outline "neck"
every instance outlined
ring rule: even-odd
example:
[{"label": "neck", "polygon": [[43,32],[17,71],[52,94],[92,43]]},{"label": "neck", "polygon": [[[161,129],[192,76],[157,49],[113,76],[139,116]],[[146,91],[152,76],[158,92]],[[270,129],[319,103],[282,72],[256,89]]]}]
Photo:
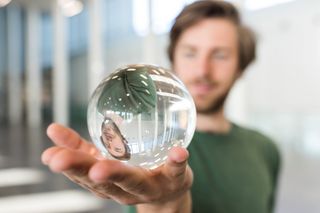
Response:
[{"label": "neck", "polygon": [[231,124],[226,118],[224,114],[224,110],[222,109],[218,111],[210,114],[198,113],[197,114],[197,122],[196,127],[197,131],[206,132],[218,133],[220,134],[227,133],[229,132],[231,128]]}]

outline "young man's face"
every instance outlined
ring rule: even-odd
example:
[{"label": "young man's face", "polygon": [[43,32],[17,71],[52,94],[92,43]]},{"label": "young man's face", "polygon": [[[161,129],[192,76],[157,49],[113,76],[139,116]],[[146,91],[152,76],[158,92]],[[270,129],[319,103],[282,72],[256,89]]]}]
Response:
[{"label": "young man's face", "polygon": [[102,137],[110,154],[111,154],[115,157],[120,157],[124,156],[126,151],[124,143],[123,143],[122,139],[111,126],[112,125],[106,125],[104,126],[103,131]]},{"label": "young man's face", "polygon": [[174,54],[173,68],[178,77],[183,81],[193,97],[197,108],[198,113],[211,113],[220,110],[233,84],[240,74],[238,67],[238,40],[236,27],[233,23],[225,19],[212,18],[203,20],[187,29],[182,33],[177,43]]}]

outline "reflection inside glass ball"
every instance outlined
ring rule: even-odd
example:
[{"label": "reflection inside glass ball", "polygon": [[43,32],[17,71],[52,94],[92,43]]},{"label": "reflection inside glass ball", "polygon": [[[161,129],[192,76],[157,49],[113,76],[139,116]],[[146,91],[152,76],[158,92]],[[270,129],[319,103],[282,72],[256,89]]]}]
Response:
[{"label": "reflection inside glass ball", "polygon": [[126,162],[132,165],[139,166],[146,168],[155,168],[159,166],[166,160],[168,152],[172,147],[177,146],[187,147],[191,140],[195,129],[196,117],[195,107],[191,96],[181,81],[172,73],[158,66],[141,64],[134,64],[118,69],[108,77],[102,81],[93,94],[88,105],[88,124],[89,132],[94,143],[106,158],[117,159]]},{"label": "reflection inside glass ball", "polygon": [[102,136],[101,137],[101,141],[111,156],[117,159],[122,160],[129,160],[130,158],[130,148],[129,148],[127,140],[125,138],[121,133],[117,125],[113,122],[111,118],[106,117],[101,127],[101,132]]}]

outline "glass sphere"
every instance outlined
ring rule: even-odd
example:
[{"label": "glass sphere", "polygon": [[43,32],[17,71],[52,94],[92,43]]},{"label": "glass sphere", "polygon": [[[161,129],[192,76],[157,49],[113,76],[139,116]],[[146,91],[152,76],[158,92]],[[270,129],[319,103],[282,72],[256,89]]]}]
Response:
[{"label": "glass sphere", "polygon": [[102,153],[107,158],[120,160],[136,166],[152,169],[158,167],[166,160],[168,152],[171,148],[176,146],[187,147],[192,139],[195,130],[196,120],[196,109],[192,98],[184,85],[173,73],[158,66],[142,64],[133,64],[118,69],[109,76],[103,80],[94,92],[89,102],[87,118],[89,131],[91,137],[95,145]]}]

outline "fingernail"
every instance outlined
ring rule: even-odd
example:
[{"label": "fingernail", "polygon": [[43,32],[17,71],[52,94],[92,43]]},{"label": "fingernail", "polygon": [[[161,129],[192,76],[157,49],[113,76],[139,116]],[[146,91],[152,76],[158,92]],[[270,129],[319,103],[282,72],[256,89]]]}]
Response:
[{"label": "fingernail", "polygon": [[48,156],[44,153],[43,155],[42,153],[41,160],[44,165],[48,165],[49,164],[49,160]]}]

